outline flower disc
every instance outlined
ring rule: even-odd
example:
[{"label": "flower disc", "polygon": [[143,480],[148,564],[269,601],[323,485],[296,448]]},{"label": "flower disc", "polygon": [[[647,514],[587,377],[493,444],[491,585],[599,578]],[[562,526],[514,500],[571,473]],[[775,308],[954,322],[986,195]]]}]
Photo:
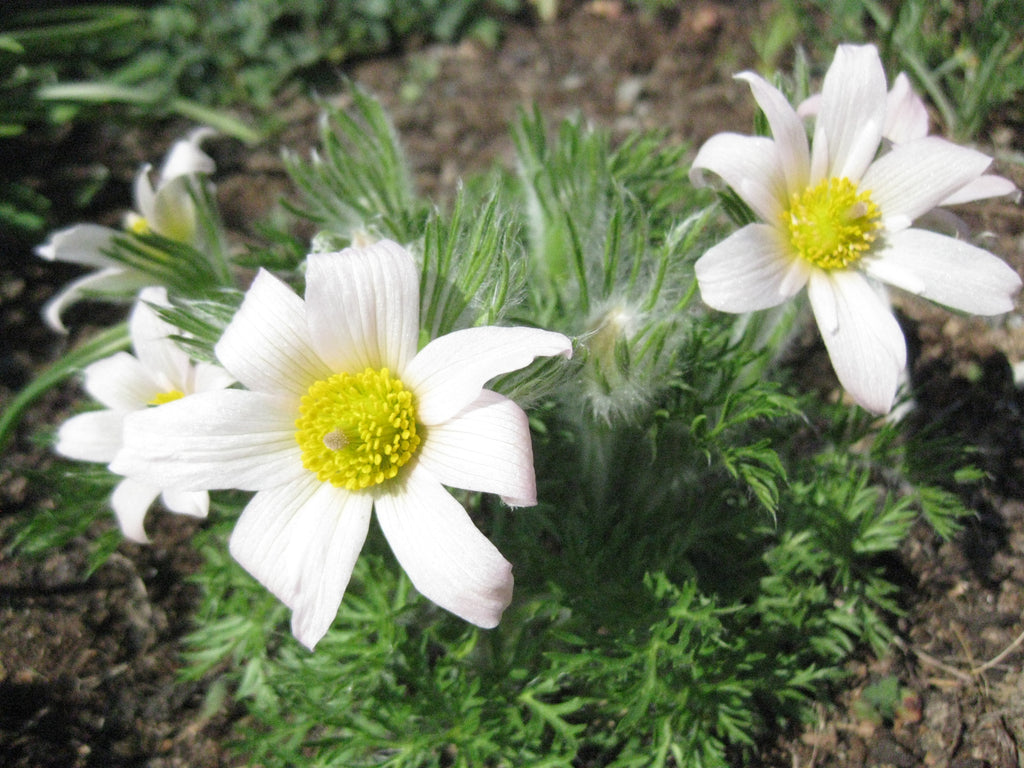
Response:
[{"label": "flower disc", "polygon": [[790,242],[802,258],[821,268],[829,270],[845,268],[858,261],[871,246],[880,227],[880,212],[867,191],[860,192],[849,179],[832,177],[791,196],[791,206],[782,214],[783,223],[789,234]]},{"label": "flower disc", "polygon": [[303,466],[316,474],[319,479],[350,490],[359,490],[379,484],[396,476],[399,469],[411,459],[422,440],[417,433],[416,414],[413,393],[405,388],[400,380],[391,376],[389,370],[368,368],[358,374],[341,373],[314,383],[301,400],[299,417],[296,421],[296,440],[302,451]]}]

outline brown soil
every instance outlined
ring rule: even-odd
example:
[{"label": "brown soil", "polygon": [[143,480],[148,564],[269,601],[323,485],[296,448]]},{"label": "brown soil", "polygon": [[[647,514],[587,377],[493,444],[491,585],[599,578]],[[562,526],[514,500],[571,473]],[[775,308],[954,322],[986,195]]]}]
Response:
[{"label": "brown soil", "polygon": [[[1014,385],[1009,364],[1024,360],[1024,324],[1019,313],[996,324],[962,317],[902,299],[916,359],[914,376],[922,389],[920,419],[940,422],[950,434],[981,445],[980,461],[993,480],[967,500],[978,514],[953,541],[944,543],[922,527],[902,548],[906,615],[897,621],[898,640],[885,658],[852,664],[849,684],[808,728],[780,737],[763,762],[773,766],[846,766],[869,765],[1020,768],[1024,762],[1024,393]],[[199,562],[187,539],[198,523],[158,512],[149,515],[150,547],[123,543],[108,562],[87,578],[88,543],[98,532],[92,529],[70,546],[40,558],[0,553],[0,764],[14,767],[243,766],[224,744],[245,714],[226,705],[206,706],[213,681],[179,682],[183,636],[189,631],[197,595],[188,578]],[[584,4],[564,3],[561,17],[549,24],[512,23],[495,51],[475,43],[414,47],[403,54],[366,60],[347,68],[346,75],[381,98],[396,123],[422,189],[443,204],[461,176],[513,161],[508,128],[516,107],[536,103],[551,122],[576,112],[620,137],[638,128],[668,129],[668,141],[695,145],[721,130],[748,131],[754,109],[748,91],[730,75],[756,64],[749,33],[767,17],[768,3],[694,2],[677,15],[643,18],[614,0],[595,0]],[[55,338],[37,320],[38,307],[72,272],[42,263],[24,250],[3,260],[1,315],[5,330],[0,396],[5,400],[32,372],[105,321],[90,310],[77,310],[71,340]],[[276,145],[251,150],[221,138],[211,143],[225,222],[239,242],[255,236],[251,223],[264,217],[287,188]],[[174,124],[157,136],[108,128],[88,133],[88,158],[81,158],[82,137],[76,129],[54,153],[49,172],[73,178],[93,161],[110,168],[113,192],[93,203],[92,218],[113,222],[128,202],[127,187],[138,163],[156,158],[182,128]],[[30,480],[34,471],[53,460],[29,438],[36,429],[58,425],[79,393],[72,383],[49,393],[32,411],[0,467],[0,541],[5,541],[19,514],[46,514],[54,499]],[[1011,201],[974,205],[964,213],[972,227],[993,232],[992,248],[1024,273],[1024,213]],[[317,106],[294,93],[281,101],[276,116],[288,124],[278,143],[300,151],[316,144]],[[893,715],[874,712],[864,691],[893,676],[904,689],[904,705]],[[1000,147],[1024,145],[1024,126],[1007,122],[990,130]],[[996,169],[1024,186],[1024,169],[999,162]]]}]

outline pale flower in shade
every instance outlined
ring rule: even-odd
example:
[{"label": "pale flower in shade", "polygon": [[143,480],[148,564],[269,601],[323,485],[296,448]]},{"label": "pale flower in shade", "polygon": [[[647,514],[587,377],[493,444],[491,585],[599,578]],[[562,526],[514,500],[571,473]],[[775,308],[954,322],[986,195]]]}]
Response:
[{"label": "pale flower in shade", "polygon": [[[129,413],[146,410],[203,391],[223,389],[234,382],[220,366],[204,363],[193,363],[188,356],[170,337],[177,330],[160,318],[150,305],[166,305],[166,292],[161,288],[150,287],[143,290],[130,318],[130,334],[135,354],[121,352],[87,366],[84,371],[84,387],[105,409],[82,413],[67,420],[59,430],[55,450],[66,457],[86,461],[110,463],[122,448],[122,424]],[[115,487],[110,503],[126,538],[141,543],[148,541],[144,526],[145,515],[158,496],[170,511],[205,518],[209,502],[207,492],[182,490],[169,486],[158,478],[149,483],[125,478]]]},{"label": "pale flower in shade", "polygon": [[232,556],[292,610],[292,632],[301,643],[313,649],[334,620],[368,530],[372,510],[395,555],[417,589],[436,604],[480,627],[495,627],[512,597],[511,565],[473,523],[465,509],[443,486],[495,494],[514,507],[537,503],[529,422],[517,403],[483,386],[491,378],[526,366],[538,356],[571,355],[571,341],[561,334],[521,327],[474,327],[434,339],[418,351],[420,298],[417,267],[411,254],[391,241],[307,257],[305,300],[268,272],[260,271],[215,350],[220,361],[247,389],[208,393],[129,418],[124,449],[113,467],[148,483],[160,478],[193,490],[233,488],[255,492],[229,539]]},{"label": "pale flower in shade", "polygon": [[913,221],[979,180],[992,161],[987,155],[928,135],[895,144],[879,155],[888,114],[886,77],[874,46],[840,46],[825,78],[811,142],[800,117],[779,91],[754,73],[742,73],[771,128],[772,138],[720,133],[701,146],[690,173],[694,183],[705,183],[704,171],[713,172],[732,188],[760,220],[743,227],[703,255],[695,268],[704,303],[725,312],[744,313],[777,306],[806,287],[810,304],[839,381],[855,401],[873,413],[889,412],[906,362],[905,341],[885,294],[887,284],[963,312],[994,316],[1012,310],[1021,281],[1013,269],[991,253],[963,241],[911,226]]},{"label": "pale flower in shade", "polygon": [[[200,143],[215,133],[211,128],[199,128],[175,143],[169,151],[158,174],[155,187],[152,180],[152,167],[147,163],[137,173],[133,187],[135,210],[125,216],[125,230],[139,234],[155,233],[166,238],[191,245],[198,245],[196,206],[189,189],[190,180],[199,175],[209,175],[215,171],[214,161],[200,149]],[[63,311],[79,300],[92,295],[104,295],[133,297],[143,287],[154,284],[153,278],[142,271],[128,267],[109,255],[115,238],[124,233],[98,224],[77,224],[53,233],[47,241],[36,249],[37,255],[47,260],[79,264],[96,270],[72,281],[50,300],[43,309],[44,321],[55,330],[65,333],[62,317]]]}]

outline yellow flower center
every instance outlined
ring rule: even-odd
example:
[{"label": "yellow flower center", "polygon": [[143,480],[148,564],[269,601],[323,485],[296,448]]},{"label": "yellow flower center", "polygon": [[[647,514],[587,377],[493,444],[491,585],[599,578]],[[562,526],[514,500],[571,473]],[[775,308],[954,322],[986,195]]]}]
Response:
[{"label": "yellow flower center", "polygon": [[125,228],[130,232],[137,235],[147,235],[152,233],[152,230],[147,219],[133,212],[128,214],[125,221]]},{"label": "yellow flower center", "polygon": [[793,194],[790,207],[782,213],[782,222],[786,228],[792,245],[801,257],[818,267],[829,270],[845,268],[858,261],[871,246],[881,225],[879,207],[871,200],[869,191],[859,192],[855,184],[846,178],[833,178],[824,180],[815,186]]},{"label": "yellow flower center", "polygon": [[160,393],[154,396],[147,404],[151,406],[157,406],[183,398],[185,393],[175,389]]},{"label": "yellow flower center", "polygon": [[314,383],[301,400],[295,438],[302,451],[303,466],[316,474],[319,480],[352,490],[358,490],[379,484],[396,476],[400,468],[412,458],[422,440],[417,433],[416,414],[413,393],[405,389],[401,381],[391,376],[389,370],[368,368],[358,374],[341,373]]}]

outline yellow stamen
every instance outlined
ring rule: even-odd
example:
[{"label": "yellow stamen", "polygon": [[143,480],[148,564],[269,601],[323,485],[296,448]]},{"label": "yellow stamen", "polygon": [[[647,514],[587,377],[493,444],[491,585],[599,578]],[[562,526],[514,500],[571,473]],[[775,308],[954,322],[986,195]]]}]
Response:
[{"label": "yellow stamen", "polygon": [[857,262],[871,247],[881,226],[879,208],[872,200],[868,191],[859,191],[850,179],[833,177],[792,195],[790,207],[782,213],[782,222],[786,228],[792,245],[801,257],[814,265],[826,270],[843,269]]},{"label": "yellow stamen", "polygon": [[150,234],[152,230],[147,219],[136,214],[129,214],[125,222],[125,228],[130,232],[137,235],[145,235]]},{"label": "yellow stamen", "polygon": [[183,398],[185,394],[179,390],[170,390],[165,392],[159,393],[152,398],[147,404],[151,406],[157,406]]},{"label": "yellow stamen", "polygon": [[388,370],[368,368],[358,374],[341,373],[314,383],[301,400],[295,438],[302,451],[302,464],[320,479],[350,490],[359,490],[379,484],[396,476],[400,468],[410,461],[421,441],[417,428],[414,396]]}]

